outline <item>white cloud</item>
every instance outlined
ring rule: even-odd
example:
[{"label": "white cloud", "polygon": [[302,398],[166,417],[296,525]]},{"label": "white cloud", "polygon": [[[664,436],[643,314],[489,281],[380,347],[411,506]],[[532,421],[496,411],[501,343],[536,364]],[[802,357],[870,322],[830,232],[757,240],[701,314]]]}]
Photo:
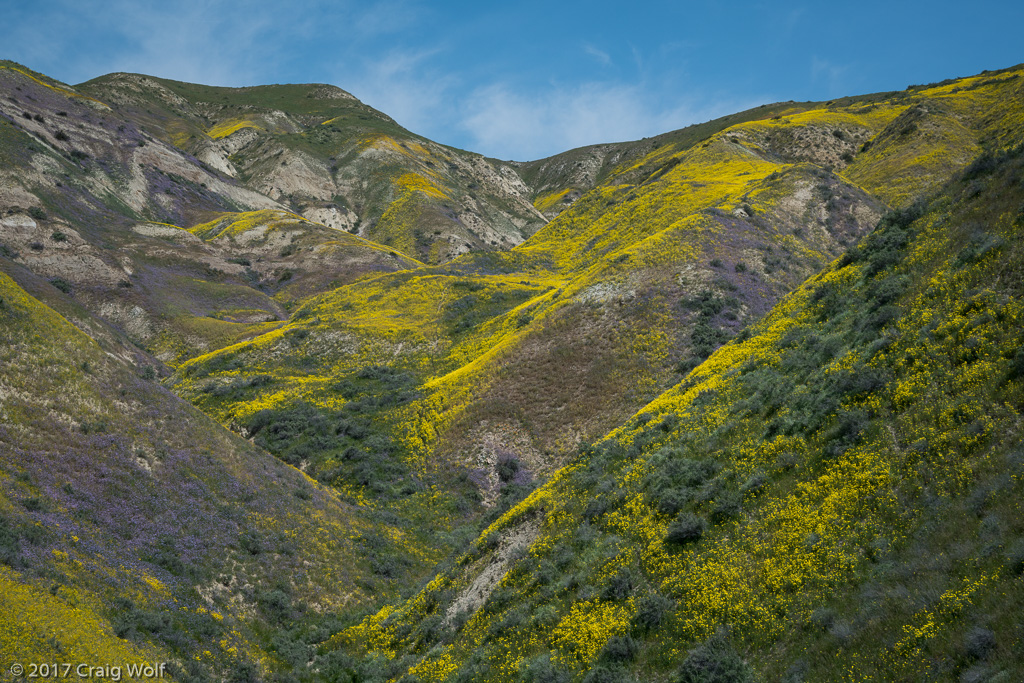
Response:
[{"label": "white cloud", "polygon": [[606,83],[589,83],[577,87],[536,93],[517,92],[504,85],[495,85],[475,90],[468,99],[461,124],[472,138],[474,151],[499,158],[523,160],[540,158],[573,148],[598,143],[632,140],[662,133],[737,110],[736,103],[711,103],[679,99],[675,102],[661,103],[641,85]]},{"label": "white cloud", "polygon": [[250,84],[259,80],[262,60],[252,58],[262,52],[268,56],[266,36],[276,29],[275,10],[269,2],[228,2],[224,0],[191,0],[184,2],[141,3],[134,0],[110,0],[105,3],[58,0],[27,9],[21,23],[0,34],[9,49],[27,62],[29,66],[71,82],[77,82],[115,71],[132,71],[182,80],[190,80],[217,85]]}]

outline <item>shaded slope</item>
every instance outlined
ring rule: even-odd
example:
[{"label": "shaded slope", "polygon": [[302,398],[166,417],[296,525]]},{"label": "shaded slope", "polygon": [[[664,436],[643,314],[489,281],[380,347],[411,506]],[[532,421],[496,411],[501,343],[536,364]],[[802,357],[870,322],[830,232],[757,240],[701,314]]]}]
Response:
[{"label": "shaded slope", "polygon": [[1014,680],[1020,677],[1021,515],[1020,411],[1024,405],[1024,358],[1021,353],[1024,146],[983,157],[928,203],[888,214],[864,242],[785,299],[766,317],[596,446],[582,450],[576,460],[489,529],[468,553],[412,599],[338,635],[332,661],[357,667],[363,652],[388,658],[392,677],[406,671],[422,680],[686,680],[714,666],[770,680]]},{"label": "shaded slope", "polygon": [[109,665],[144,659],[174,662],[184,670],[226,673],[243,669],[265,674],[284,666],[283,654],[273,654],[266,629],[385,596],[391,589],[374,581],[373,554],[358,550],[360,537],[377,537],[376,553],[400,542],[419,564],[408,568],[416,573],[433,564],[429,551],[379,519],[372,522],[300,473],[232,435],[159,386],[139,378],[130,367],[0,273],[0,564],[4,606],[18,612],[0,627],[4,651],[26,663],[66,656],[97,657]]}]

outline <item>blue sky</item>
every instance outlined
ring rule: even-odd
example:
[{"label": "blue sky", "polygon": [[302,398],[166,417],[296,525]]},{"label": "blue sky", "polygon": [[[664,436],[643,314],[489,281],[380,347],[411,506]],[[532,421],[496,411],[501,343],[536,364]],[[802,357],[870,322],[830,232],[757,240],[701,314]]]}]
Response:
[{"label": "blue sky", "polygon": [[292,82],[328,82],[346,89],[415,132],[447,144],[505,159],[534,159],[586,144],[642,138],[767,102],[786,100],[825,100],[841,95],[897,89],[1024,62],[1024,2],[982,0],[971,2],[719,2],[460,2],[309,0],[163,0],[0,0],[0,55],[72,84],[114,71],[129,71],[200,83],[231,86]]}]

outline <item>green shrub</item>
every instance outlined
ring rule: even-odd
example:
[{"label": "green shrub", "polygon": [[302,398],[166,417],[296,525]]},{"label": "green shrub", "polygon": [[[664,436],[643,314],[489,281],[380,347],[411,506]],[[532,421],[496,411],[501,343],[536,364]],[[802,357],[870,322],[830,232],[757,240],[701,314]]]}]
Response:
[{"label": "green shrub", "polygon": [[570,673],[558,667],[551,661],[550,654],[543,654],[524,662],[525,666],[521,664],[519,671],[523,681],[527,683],[568,683],[573,678]]},{"label": "green shrub", "polygon": [[715,523],[720,523],[739,516],[742,511],[742,495],[739,491],[727,490],[720,494],[716,499],[710,515],[711,520]]},{"label": "green shrub", "polygon": [[631,679],[627,678],[622,672],[599,665],[590,669],[583,678],[583,683],[625,683]]},{"label": "green shrub", "polygon": [[267,591],[261,591],[257,596],[257,604],[271,622],[278,623],[284,623],[290,620],[293,615],[293,609],[291,597],[281,589],[274,589]]},{"label": "green shrub", "polygon": [[634,578],[631,571],[627,568],[623,568],[604,586],[601,596],[603,600],[622,600],[628,597],[632,592],[634,585]]},{"label": "green shrub", "polygon": [[38,220],[44,220],[47,218],[47,214],[45,210],[40,207],[34,206],[28,209],[28,215],[32,218]]},{"label": "green shrub", "polygon": [[639,651],[639,643],[629,635],[615,636],[608,640],[600,656],[603,661],[614,663],[618,663],[631,661],[635,658]]},{"label": "green shrub", "polygon": [[699,541],[706,529],[706,523],[702,518],[691,513],[681,513],[667,528],[665,542],[682,546]]},{"label": "green shrub", "polygon": [[239,545],[241,549],[247,552],[251,555],[259,555],[263,550],[261,541],[258,535],[252,531],[246,531],[239,537]]},{"label": "green shrub", "polygon": [[645,634],[656,630],[663,622],[666,615],[674,608],[674,603],[660,594],[649,594],[640,599],[637,604],[637,610],[632,621],[632,629],[639,634]]},{"label": "green shrub", "polygon": [[520,469],[520,465],[519,460],[511,456],[507,456],[499,459],[496,465],[497,473],[500,481],[504,483],[511,482],[516,476]]},{"label": "green shrub", "polygon": [[726,633],[721,630],[704,643],[690,651],[677,672],[676,683],[754,683],[753,673],[729,642]]},{"label": "green shrub", "polygon": [[973,627],[966,635],[964,639],[964,653],[969,660],[982,660],[988,657],[991,652],[995,649],[997,644],[995,635],[991,630],[980,627]]},{"label": "green shrub", "polygon": [[61,278],[57,277],[49,280],[50,284],[59,290],[66,294],[70,294],[72,290],[72,285],[65,280]]}]

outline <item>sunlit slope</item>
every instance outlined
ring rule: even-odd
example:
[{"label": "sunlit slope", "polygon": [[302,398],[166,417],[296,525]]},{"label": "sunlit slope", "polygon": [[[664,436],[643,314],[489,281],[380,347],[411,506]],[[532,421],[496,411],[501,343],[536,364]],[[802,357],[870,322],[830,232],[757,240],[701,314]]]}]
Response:
[{"label": "sunlit slope", "polygon": [[[338,499],[337,494],[226,431],[107,351],[8,277],[0,273],[0,519],[0,578],[6,615],[0,628],[0,648],[11,662],[41,662],[80,656],[83,662],[170,661],[183,669],[225,674],[244,668],[265,676],[285,665],[271,647],[267,628],[394,595],[392,583],[376,578],[373,558],[399,544],[412,560],[401,571],[420,572],[436,563],[431,550],[384,520],[371,520]],[[373,552],[360,549],[366,538],[376,539]]]},{"label": "sunlit slope", "polygon": [[875,137],[866,143],[845,173],[848,177],[893,206],[907,206],[919,194],[940,186],[952,171],[975,157],[982,150],[1018,143],[1024,119],[1019,103],[1024,97],[1023,69],[1019,66],[1004,70],[927,86],[914,86],[893,102],[907,107]]},{"label": "sunlit slope", "polygon": [[310,219],[372,239],[427,262],[443,262],[468,251],[506,249],[520,243],[546,221],[531,204],[528,190],[514,171],[505,164],[431,142],[404,129],[386,115],[367,106],[337,87],[315,84],[221,88],[197,85],[131,74],[111,74],[78,86],[81,90],[111,102],[156,137],[195,156],[206,165],[283,204]]},{"label": "sunlit slope", "polygon": [[[566,151],[544,159],[514,164],[515,168],[530,188],[536,207],[549,218],[553,218],[573,204],[581,195],[606,181],[609,177],[625,168],[630,168],[654,150],[681,152],[701,143],[720,131],[743,122],[769,118],[781,112],[791,111],[797,108],[814,108],[822,103],[797,103],[788,102],[762,106],[639,141],[593,145]],[[831,103],[838,106],[854,97]],[[872,100],[885,95],[872,95]]]},{"label": "sunlit slope", "polygon": [[1021,677],[1019,614],[1023,604],[1024,541],[1020,417],[1024,402],[1022,338],[1024,250],[1024,146],[984,155],[928,201],[887,215],[869,237],[777,305],[768,316],[719,350],[678,384],[568,466],[485,532],[471,550],[409,601],[385,610],[335,637],[337,665],[426,680],[697,680],[707,670],[732,671],[730,680],[1015,680]]}]

